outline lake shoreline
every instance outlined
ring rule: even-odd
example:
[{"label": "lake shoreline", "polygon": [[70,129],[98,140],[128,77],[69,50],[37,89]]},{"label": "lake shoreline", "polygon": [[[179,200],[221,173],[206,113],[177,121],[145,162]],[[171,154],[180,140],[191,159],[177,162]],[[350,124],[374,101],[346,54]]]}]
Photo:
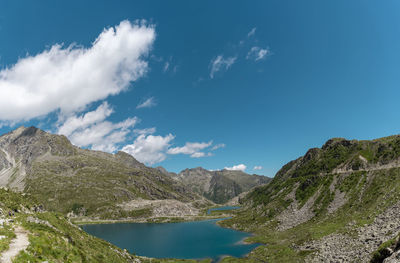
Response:
[{"label": "lake shoreline", "polygon": [[[249,243],[244,240],[253,235],[250,233],[236,230],[231,228],[221,227],[217,222],[230,218],[231,214],[228,214],[216,216],[204,216],[195,218],[186,218],[186,222],[181,220],[176,224],[169,222],[160,222],[156,223],[147,221],[138,223],[137,220],[107,220],[102,222],[99,220],[92,221],[88,224],[81,224],[86,222],[80,222],[84,231],[90,234],[106,240],[120,247],[126,248],[131,252],[145,257],[163,259],[169,258],[195,260],[209,259],[213,262],[218,262],[223,258],[227,256],[239,258],[246,257],[254,249],[262,244],[254,243]],[[158,243],[160,247],[155,254],[153,249],[149,251],[149,246],[143,244],[150,241],[153,245]],[[191,251],[188,247],[196,247],[196,251]],[[198,242],[203,242],[204,246],[199,246]],[[187,245],[194,241],[196,245]],[[178,249],[174,244],[176,243],[180,244]],[[226,242],[226,236],[230,241]],[[148,225],[140,223],[150,223]],[[131,230],[131,234],[126,234]],[[152,236],[152,238],[142,238]],[[132,223],[135,225],[128,225]]]},{"label": "lake shoreline", "polygon": [[91,219],[89,218],[81,220],[74,220],[70,218],[70,220],[73,224],[78,225],[99,224],[103,224],[126,223],[155,223],[153,224],[162,223],[169,223],[192,222],[209,220],[218,219],[223,219],[227,217],[225,216],[201,216],[195,217],[189,216],[191,217],[162,217],[148,218],[132,219],[128,218],[124,219],[111,219],[107,220],[101,219]]},{"label": "lake shoreline", "polygon": [[85,217],[78,218],[70,217],[69,219],[73,224],[77,225],[100,224],[128,223],[168,223],[191,222],[216,219],[227,219],[227,217],[233,215],[229,211],[240,209],[241,208],[237,206],[231,207],[234,209],[225,209],[226,206],[212,206],[205,211],[204,215],[192,216],[169,216],[161,217],[139,218],[133,218],[111,219],[100,219]]}]

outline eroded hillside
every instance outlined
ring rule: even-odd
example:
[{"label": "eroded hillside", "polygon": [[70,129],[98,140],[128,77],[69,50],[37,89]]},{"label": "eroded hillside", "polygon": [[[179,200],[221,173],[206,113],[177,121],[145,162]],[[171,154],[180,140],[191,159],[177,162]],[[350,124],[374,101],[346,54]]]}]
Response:
[{"label": "eroded hillside", "polygon": [[242,201],[246,209],[236,217],[222,223],[240,229],[254,232],[258,235],[250,240],[267,244],[256,249],[249,258],[264,258],[272,262],[369,262],[383,262],[383,258],[395,254],[397,241],[400,230],[399,210],[400,204],[400,136],[393,136],[370,141],[347,140],[339,138],[329,140],[320,148],[312,148],[303,156],[285,165],[268,185],[259,187],[249,193]]}]

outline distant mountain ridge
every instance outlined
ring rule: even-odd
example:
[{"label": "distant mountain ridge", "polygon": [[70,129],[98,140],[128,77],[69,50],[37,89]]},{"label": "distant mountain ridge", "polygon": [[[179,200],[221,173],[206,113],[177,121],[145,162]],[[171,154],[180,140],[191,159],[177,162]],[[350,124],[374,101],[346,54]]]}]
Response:
[{"label": "distant mountain ridge", "polygon": [[177,174],[167,172],[163,167],[158,167],[159,170],[170,176],[177,181],[181,182],[188,187],[194,192],[199,194],[216,203],[221,204],[225,203],[242,193],[248,191],[254,187],[268,183],[272,179],[264,176],[248,174],[242,171],[228,170],[225,169],[216,171],[210,171],[200,167],[190,169],[186,169]]}]

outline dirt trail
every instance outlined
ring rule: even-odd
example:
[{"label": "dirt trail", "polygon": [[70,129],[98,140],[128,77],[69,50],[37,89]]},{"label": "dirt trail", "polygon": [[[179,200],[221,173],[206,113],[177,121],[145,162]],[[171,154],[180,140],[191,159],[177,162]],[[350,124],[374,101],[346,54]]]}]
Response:
[{"label": "dirt trail", "polygon": [[25,229],[19,226],[18,225],[15,229],[16,238],[14,238],[11,242],[9,246],[9,249],[2,254],[0,261],[2,263],[11,263],[13,258],[18,255],[21,251],[26,249],[27,248],[29,244],[28,233]]}]

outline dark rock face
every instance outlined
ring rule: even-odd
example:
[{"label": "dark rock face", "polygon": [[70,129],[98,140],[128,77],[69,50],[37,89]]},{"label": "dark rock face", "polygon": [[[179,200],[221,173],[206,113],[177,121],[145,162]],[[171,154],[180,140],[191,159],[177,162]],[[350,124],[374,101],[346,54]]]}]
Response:
[{"label": "dark rock face", "polygon": [[207,192],[203,195],[207,198],[214,201],[216,203],[224,203],[237,196],[241,193],[243,192],[242,188],[238,183],[233,180],[231,180],[228,178],[221,176],[213,176],[210,183],[210,191]]},{"label": "dark rock face", "polygon": [[322,149],[316,148],[312,148],[308,150],[303,159],[306,162],[311,160],[317,158],[321,150]]},{"label": "dark rock face", "polygon": [[324,150],[331,148],[336,147],[339,145],[341,145],[347,147],[351,145],[352,143],[352,141],[347,140],[343,138],[331,138],[333,139],[329,139],[322,147],[323,151]]}]

